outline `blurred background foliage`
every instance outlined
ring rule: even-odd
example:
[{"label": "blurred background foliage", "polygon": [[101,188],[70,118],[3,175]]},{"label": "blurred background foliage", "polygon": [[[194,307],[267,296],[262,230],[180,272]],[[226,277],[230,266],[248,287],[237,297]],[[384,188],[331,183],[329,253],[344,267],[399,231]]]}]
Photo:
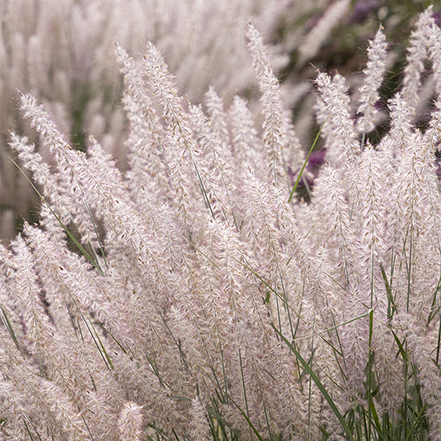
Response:
[{"label": "blurred background foliage", "polygon": [[[0,64],[1,95],[0,124],[0,240],[7,242],[19,231],[24,220],[37,221],[39,199],[8,158],[14,156],[7,145],[9,129],[28,136],[32,142],[37,142],[35,134],[24,125],[16,104],[16,89],[35,94],[51,113],[60,129],[69,135],[69,141],[77,148],[85,150],[88,136],[93,134],[118,161],[121,169],[125,171],[124,147],[127,125],[121,103],[122,82],[115,59],[107,51],[115,39],[133,55],[141,52],[146,40],[151,38],[161,51],[182,92],[195,103],[202,102],[208,84],[214,84],[228,109],[234,94],[238,93],[251,101],[250,106],[257,114],[259,110],[259,95],[250,60],[245,60],[246,40],[227,46],[224,38],[236,38],[245,31],[238,24],[243,14],[255,14],[251,17],[273,50],[274,67],[282,84],[282,94],[286,107],[291,108],[298,136],[305,149],[309,148],[318,130],[314,115],[314,80],[318,69],[333,74],[337,71],[347,78],[350,94],[356,94],[366,62],[366,52],[369,42],[381,24],[388,39],[390,52],[386,77],[380,92],[381,98],[379,105],[387,116],[387,102],[399,88],[410,35],[420,13],[432,4],[438,25],[441,19],[439,2],[399,0],[347,0],[344,10],[323,40],[316,54],[305,61],[300,54],[308,35],[317,27],[332,7],[339,2],[324,0],[299,1],[293,0],[269,2],[271,7],[257,0],[247,2],[246,8],[234,0],[223,1],[225,9],[217,11],[229,18],[230,22],[221,22],[225,17],[212,18],[208,8],[200,8],[200,17],[191,17],[191,7],[172,12],[158,9],[151,23],[129,22],[129,27],[122,31],[114,21],[120,12],[96,8],[96,30],[84,29],[75,34],[70,23],[81,21],[81,1],[70,2],[72,9],[79,17],[70,17],[62,9],[52,11],[53,22],[49,16],[46,32],[37,21],[44,3],[37,0],[19,0],[21,9],[10,0],[0,0],[1,31]],[[32,69],[38,70],[42,65],[38,58],[45,59],[48,65],[46,77],[32,81]],[[386,116],[370,139],[374,144],[389,127]],[[80,44],[69,48],[69,41],[62,40],[67,28],[72,38],[79,35],[84,37]],[[51,59],[51,51],[57,52],[63,43],[70,52],[64,59]],[[99,0],[84,8],[84,17],[92,17],[93,4],[100,5]],[[175,27],[180,14],[184,14],[181,21],[194,20],[187,26]],[[14,17],[9,10],[26,11],[27,16]],[[207,34],[207,42],[203,46],[198,40],[198,36]],[[13,66],[26,65],[27,72],[13,70]],[[424,129],[426,110],[418,123]],[[185,44],[182,32],[193,40]],[[23,54],[17,53],[26,42],[27,48]],[[238,8],[238,19],[234,22],[234,8]],[[133,1],[144,13],[148,9]],[[66,24],[60,23],[57,15],[65,20]],[[209,0],[198,4],[210,5]],[[16,60],[27,56],[27,61]],[[133,15],[142,15],[134,9]],[[124,2],[119,4],[124,12]],[[172,0],[163,4],[173,5]],[[233,12],[228,13],[229,3]],[[224,24],[225,34],[220,33]]]},{"label": "blurred background foliage", "polygon": [[[381,24],[383,28],[389,44],[389,61],[385,78],[380,93],[384,109],[386,103],[399,89],[406,60],[406,51],[411,33],[418,19],[419,14],[432,5],[434,6],[434,15],[437,25],[441,22],[440,2],[433,2],[425,0],[416,1],[384,0],[353,0],[351,6],[344,18],[329,34],[316,55],[309,62],[298,66],[299,50],[291,50],[289,63],[280,73],[281,82],[295,83],[304,80],[308,80],[312,83],[316,76],[317,70],[329,72],[331,75],[337,72],[345,76],[350,87],[349,94],[353,94],[360,81],[360,75],[367,62],[366,52],[370,41],[374,36]],[[304,23],[309,31],[315,26],[324,12],[316,10],[289,22],[282,22],[275,37],[275,42],[281,44],[296,27]],[[304,112],[303,106],[304,102],[300,101],[293,109],[295,120]],[[315,134],[310,133],[310,141]]]}]

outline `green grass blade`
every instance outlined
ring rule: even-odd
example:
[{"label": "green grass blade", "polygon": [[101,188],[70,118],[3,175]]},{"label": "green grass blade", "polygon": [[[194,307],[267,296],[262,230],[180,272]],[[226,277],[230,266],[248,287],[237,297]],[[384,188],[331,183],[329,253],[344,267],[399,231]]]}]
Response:
[{"label": "green grass blade", "polygon": [[[43,441],[37,430],[32,421],[29,417],[28,415],[25,415],[32,427],[36,434],[38,438],[38,440]],[[25,419],[23,419],[23,421],[25,425],[26,429],[32,440],[34,439],[29,429]]]},{"label": "green grass blade", "polygon": [[188,241],[193,248],[204,256],[216,269],[220,270],[220,269],[207,255],[203,252],[190,240],[186,237],[184,235],[184,239]]},{"label": "green grass blade", "polygon": [[89,319],[87,321],[86,319],[82,313],[81,314],[84,322],[88,330],[98,349],[100,354],[109,370],[113,370],[115,368],[114,367],[111,360],[109,355],[106,350],[93,324]]},{"label": "green grass blade", "polygon": [[26,430],[31,440],[31,441],[35,440],[34,439],[25,420],[23,420],[25,427]]},{"label": "green grass blade", "polygon": [[108,329],[102,323],[98,322],[97,323],[103,330],[103,331],[111,337],[122,351],[126,354],[128,354],[128,350],[125,349],[122,345]]},{"label": "green grass blade", "polygon": [[0,308],[2,312],[3,317],[2,320],[6,327],[14,343],[19,351],[22,352],[18,342],[18,340],[16,336],[12,326],[7,316],[6,312],[3,307],[4,306],[0,306]]},{"label": "green grass blade", "polygon": [[261,435],[259,433],[246,414],[234,400],[233,400],[230,395],[229,399],[233,404],[240,412],[244,417],[249,425],[249,426],[255,434],[259,440],[260,441],[265,441]]},{"label": "green grass blade", "polygon": [[346,423],[342,415],[338,409],[336,405],[315,373],[309,365],[303,358],[301,355],[287,339],[273,326],[273,328],[276,332],[282,339],[287,345],[297,358],[311,377],[317,386],[320,390],[334,413],[339,420],[345,431],[348,437],[351,441],[355,441],[352,433],[350,429]]},{"label": "green grass blade", "polygon": [[87,430],[89,434],[92,441],[95,441],[95,439],[92,434],[85,418],[84,417],[84,416],[81,412],[80,415]]},{"label": "green grass blade", "polygon": [[396,306],[394,301],[391,287],[386,274],[385,271],[384,267],[380,262],[380,267],[382,275],[385,285],[388,301],[388,317],[390,320],[393,316],[396,309]]},{"label": "green grass blade", "polygon": [[315,336],[320,336],[321,334],[328,333],[328,332],[355,321],[365,317],[371,314],[372,310],[370,308],[370,310],[363,314],[347,321],[324,330],[310,335],[305,337],[298,338],[294,340],[296,342],[307,339],[309,339]]},{"label": "green grass blade", "polygon": [[[369,351],[368,358],[369,360],[367,368],[368,369],[367,376],[367,387],[368,409],[368,419],[369,423],[368,430],[368,439],[370,440],[372,437],[371,431],[372,427],[370,423],[371,423],[373,416],[372,412],[373,404],[372,394],[373,378],[373,371],[372,367],[374,354],[373,355],[372,348],[373,326],[373,310],[371,310],[369,316]],[[371,303],[372,305],[372,298]]]},{"label": "green grass blade", "polygon": [[378,414],[376,410],[375,405],[372,399],[371,398],[369,405],[371,414],[376,428],[379,434],[382,434],[382,429],[381,424],[379,420]]},{"label": "green grass blade", "polygon": [[296,316],[300,318],[300,314],[298,313],[292,308],[284,297],[284,296],[279,293],[275,290],[262,278],[254,271],[246,265],[240,261],[236,260],[236,261],[247,269],[254,275],[269,289],[279,298],[280,298],[289,309],[293,311]]},{"label": "green grass blade", "polygon": [[209,210],[214,220],[215,216],[212,207],[203,182],[196,164],[193,160],[193,163],[196,173],[199,183],[200,188],[204,202]]},{"label": "green grass blade", "polygon": [[[240,349],[238,350],[240,366],[241,375],[241,379],[244,397],[246,412],[247,421],[249,421],[249,413],[247,397],[245,383],[243,374],[243,370],[242,359]],[[250,427],[250,438],[252,441],[251,425]]]},{"label": "green grass blade", "polygon": [[28,177],[16,162],[10,158],[12,162],[25,177],[35,191],[41,199],[42,202],[46,204],[46,205],[50,211],[55,217],[66,233],[84,257],[103,275],[105,275],[101,268],[98,262],[93,259],[90,255],[84,248],[76,239],[53,210],[50,205]]},{"label": "green grass blade", "polygon": [[318,140],[322,130],[326,122],[326,119],[321,126],[311,147],[305,160],[301,170],[294,186],[289,197],[288,202],[289,203],[290,203],[298,185],[308,161],[311,154]]},{"label": "green grass blade", "polygon": [[[84,198],[84,203],[92,223],[93,227],[97,240],[101,253],[101,255],[104,261],[106,267],[108,270],[108,265],[104,250],[104,247],[101,241],[96,224],[88,203],[85,197]],[[94,253],[95,255],[96,257],[96,253]],[[98,261],[98,259],[95,260]]]},{"label": "green grass blade", "polygon": [[404,361],[407,362],[407,354],[403,344],[401,342],[395,332],[391,329],[391,331],[398,346],[399,350],[399,352],[403,358]]},{"label": "green grass blade", "polygon": [[172,438],[166,434],[163,430],[157,427],[156,425],[150,423],[146,426],[149,428],[151,428],[156,431],[159,436],[163,439],[170,441],[172,440]]},{"label": "green grass blade", "polygon": [[422,422],[424,418],[425,410],[426,412],[427,402],[422,408],[419,414],[418,414],[415,422],[411,428],[408,435],[405,440],[405,441],[409,441],[416,438],[413,437],[413,434],[416,429]]}]

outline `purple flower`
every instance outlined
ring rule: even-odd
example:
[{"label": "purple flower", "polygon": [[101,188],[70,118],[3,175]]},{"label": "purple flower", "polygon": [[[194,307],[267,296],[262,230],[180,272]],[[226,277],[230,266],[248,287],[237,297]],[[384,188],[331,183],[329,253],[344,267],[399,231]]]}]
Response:
[{"label": "purple flower", "polygon": [[356,23],[361,23],[365,21],[372,12],[380,6],[380,1],[376,0],[366,0],[364,1],[360,1],[355,4],[352,15],[349,21],[351,24]]}]

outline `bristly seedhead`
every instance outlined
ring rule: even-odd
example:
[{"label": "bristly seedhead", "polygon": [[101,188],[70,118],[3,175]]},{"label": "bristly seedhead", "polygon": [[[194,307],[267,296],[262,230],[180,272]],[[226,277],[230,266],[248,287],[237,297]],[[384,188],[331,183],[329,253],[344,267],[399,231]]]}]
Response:
[{"label": "bristly seedhead", "polygon": [[[8,250],[0,245],[0,427],[6,438],[135,441],[153,438],[206,441],[276,440],[357,439],[438,439],[441,426],[440,328],[441,198],[434,152],[439,145],[441,109],[438,95],[425,132],[415,123],[425,58],[430,56],[436,94],[441,91],[440,33],[429,10],[420,16],[408,55],[403,88],[388,101],[389,121],[374,144],[372,133],[379,127],[377,108],[387,57],[387,42],[381,26],[371,42],[357,102],[350,95],[349,82],[341,75],[317,74],[317,135],[325,141],[313,182],[304,174],[303,184],[312,183],[307,204],[295,192],[307,164],[262,36],[250,22],[246,34],[261,95],[260,104],[235,96],[229,108],[212,87],[206,94],[206,107],[185,103],[159,50],[150,42],[143,57],[131,57],[118,45],[115,50],[125,86],[123,104],[127,117],[127,171],[123,174],[97,137],[89,136],[87,152],[74,150],[47,112],[32,95],[21,95],[21,111],[38,136],[39,144],[11,132],[10,145],[18,154],[19,165],[29,170],[42,203],[40,225],[26,225]],[[326,34],[350,4],[345,0],[331,5],[319,25]],[[45,145],[54,159],[50,167],[36,148]],[[300,52],[302,63],[314,51],[307,47]]]},{"label": "bristly seedhead", "polygon": [[357,111],[360,116],[357,122],[357,128],[359,132],[365,134],[374,130],[376,125],[375,120],[375,116],[377,112],[375,105],[380,98],[378,90],[383,80],[386,65],[387,45],[386,38],[381,26],[377,32],[373,41],[371,41],[368,51],[368,64],[363,72],[365,76],[363,85],[360,90],[361,91],[360,104]]}]

